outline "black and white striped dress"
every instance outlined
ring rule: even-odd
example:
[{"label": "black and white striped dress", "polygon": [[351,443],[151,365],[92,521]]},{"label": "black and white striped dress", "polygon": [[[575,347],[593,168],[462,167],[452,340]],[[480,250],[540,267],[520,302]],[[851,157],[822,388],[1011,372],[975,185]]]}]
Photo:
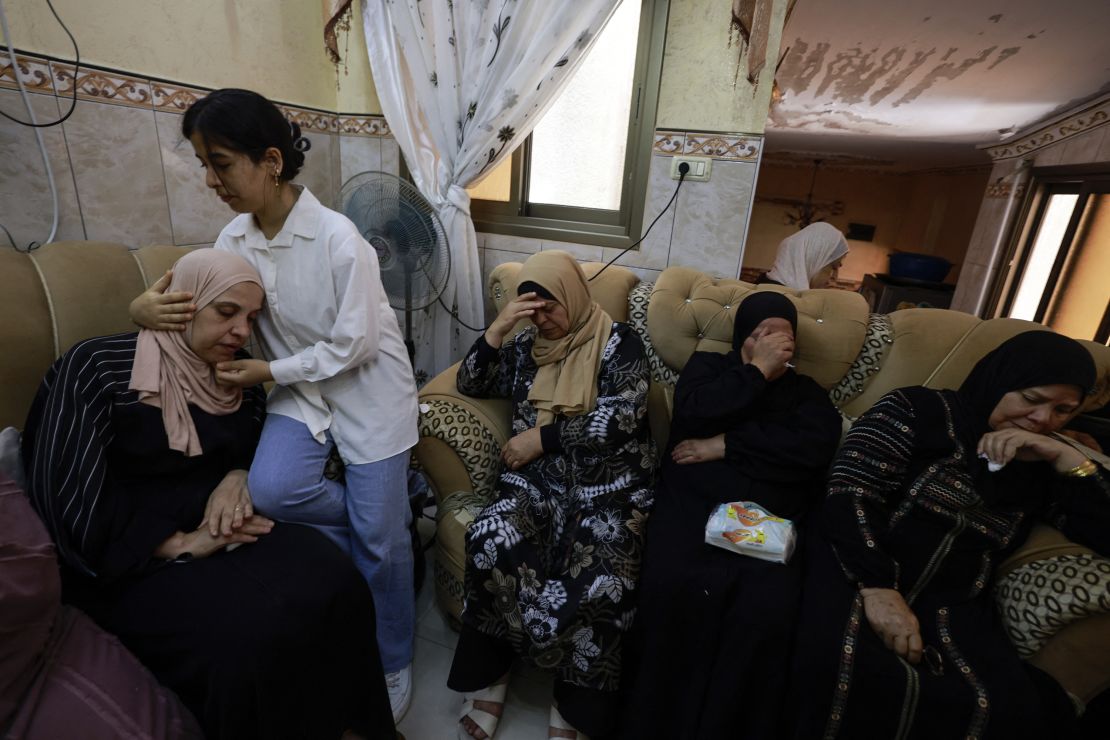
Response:
[{"label": "black and white striped dress", "polygon": [[116,635],[167,686],[174,690],[200,721],[208,738],[338,737],[348,728],[370,737],[393,737],[392,718],[374,635],[374,612],[368,587],[349,559],[325,537],[307,526],[280,523],[256,542],[181,564],[154,558],[156,547],[177,531],[191,532],[201,524],[208,496],[230,470],[249,468],[266,413],[262,388],[245,389],[240,409],[228,415],[215,416],[189,406],[204,453],[192,458],[169,448],[160,409],[139,402],[137,393],[128,389],[138,334],[122,334],[81,341],[52,365],[32,405],[23,437],[30,499],[52,535],[63,565],[63,596]]}]

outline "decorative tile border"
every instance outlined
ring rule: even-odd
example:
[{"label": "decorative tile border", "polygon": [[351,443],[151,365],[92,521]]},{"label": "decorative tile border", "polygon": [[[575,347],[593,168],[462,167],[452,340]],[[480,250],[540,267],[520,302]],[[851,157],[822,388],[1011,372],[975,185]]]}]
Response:
[{"label": "decorative tile border", "polygon": [[82,67],[78,70],[76,82],[74,78],[74,65],[51,60],[50,67],[53,75],[56,94],[60,97],[71,95],[76,84],[78,98],[131,106],[150,108],[152,98],[149,80],[131,76]]},{"label": "decorative tile border", "polygon": [[152,103],[155,110],[176,113],[184,113],[192,104],[206,95],[208,91],[198,88],[188,87],[172,83],[151,80]]},{"label": "decorative tile border", "polygon": [[337,126],[339,134],[362,136],[386,136],[391,134],[388,124],[383,116],[361,116],[342,114],[337,116]]},{"label": "decorative tile border", "polygon": [[[17,54],[17,65],[19,77],[28,91],[41,92],[50,94],[54,93],[53,79],[47,62]],[[18,89],[18,84],[12,69],[12,65],[5,51],[0,57],[0,88]]]},{"label": "decorative tile border", "polygon": [[758,135],[702,132],[686,132],[666,130],[657,130],[654,137],[653,154],[670,156],[678,155],[702,156],[720,160],[756,162],[759,158],[764,137]]},{"label": "decorative tile border", "polygon": [[1027,134],[1018,136],[1011,141],[995,146],[983,147],[992,160],[996,161],[1023,156],[1049,145],[1057,143],[1105,124],[1110,120],[1110,97],[1105,97],[1093,105],[1071,115],[1039,128]]},{"label": "decorative tile border", "polygon": [[[17,65],[20,77],[29,91],[52,94],[64,98],[72,95],[76,84],[78,99],[145,108],[181,114],[193,103],[206,95],[208,90],[179,83],[148,79],[125,72],[81,66],[74,81],[74,64],[17,53]],[[331,113],[278,103],[279,107],[288,119],[299,124],[302,131],[368,137],[383,137],[391,134],[384,117],[377,115]],[[5,52],[0,55],[0,88],[11,89],[19,88]]]}]

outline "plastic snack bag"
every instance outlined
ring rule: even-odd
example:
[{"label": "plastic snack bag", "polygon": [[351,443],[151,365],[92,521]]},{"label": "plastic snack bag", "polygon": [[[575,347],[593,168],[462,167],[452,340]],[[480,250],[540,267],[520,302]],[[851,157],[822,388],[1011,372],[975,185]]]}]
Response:
[{"label": "plastic snack bag", "polygon": [[780,563],[788,563],[796,543],[796,529],[790,520],[775,516],[754,503],[743,501],[718,505],[710,516],[705,529],[705,543],[762,560]]}]

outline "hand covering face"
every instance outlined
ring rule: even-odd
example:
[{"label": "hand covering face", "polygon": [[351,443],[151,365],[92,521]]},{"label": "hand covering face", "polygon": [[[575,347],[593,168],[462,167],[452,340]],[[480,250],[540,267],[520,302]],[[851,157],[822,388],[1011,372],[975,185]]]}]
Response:
[{"label": "hand covering face", "polygon": [[769,318],[782,318],[790,323],[792,331],[797,334],[797,310],[792,301],[781,294],[773,291],[758,291],[750,294],[741,301],[735,317],[732,345],[738,356],[745,341],[763,321]]},{"label": "hand covering face", "polygon": [[849,250],[846,240],[840,231],[828,223],[817,222],[786,238],[779,245],[772,268],[768,272],[769,278],[785,286],[798,290],[810,289],[810,280],[824,268],[847,254]]},{"label": "hand covering face", "polygon": [[[138,391],[141,402],[161,409],[170,448],[194,458],[203,452],[188,406],[192,404],[211,415],[228,415],[238,410],[242,397],[241,388],[221,385],[216,382],[214,368],[192,351],[191,346],[193,324],[190,320],[183,332],[142,329],[139,333],[129,389]],[[256,270],[242,258],[225,251],[205,248],[193,251],[176,262],[168,291],[187,291],[192,293],[197,312],[202,310],[233,285],[248,281],[262,287],[262,281]]]},{"label": "hand covering face", "polygon": [[569,320],[569,331],[563,338],[551,340],[536,335],[531,355],[539,367],[528,397],[537,410],[537,426],[549,425],[558,415],[571,416],[589,413],[596,407],[597,381],[602,355],[612,328],[612,319],[590,296],[585,275],[576,260],[568,253],[556,249],[535,254],[525,262],[519,274],[519,285],[531,282],[541,287],[566,309]]}]

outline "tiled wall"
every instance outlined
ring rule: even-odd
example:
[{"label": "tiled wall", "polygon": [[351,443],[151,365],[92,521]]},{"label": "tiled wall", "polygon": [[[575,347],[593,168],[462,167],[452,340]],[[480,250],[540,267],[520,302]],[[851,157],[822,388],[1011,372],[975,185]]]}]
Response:
[{"label": "tiled wall", "polygon": [[992,289],[1002,273],[1001,263],[1025,193],[1029,172],[1019,173],[1022,160],[1030,160],[1033,167],[1100,164],[1110,165],[1110,97],[1104,97],[1050,124],[987,150],[994,162],[985,197],[980,208],[952,304],[952,308],[979,315],[985,309]]},{"label": "tiled wall", "polygon": [[[210,245],[233,214],[208,190],[190,145],[180,137],[181,115],[205,90],[129,74],[81,67],[77,81],[77,104],[72,116],[59,126],[42,129],[59,192],[60,218],[57,240],[80,239],[113,241],[136,247],[151,244]],[[670,178],[671,157],[679,153],[713,158],[711,180],[684,183],[678,197],[644,241],[619,262],[651,282],[669,265],[685,265],[722,277],[737,277],[763,143],[761,136],[657,130],[650,168],[644,228],[657,216],[671,197],[678,182]],[[400,153],[383,117],[337,114],[282,105],[288,117],[297,121],[312,144],[298,181],[309,187],[324,203],[333,203],[343,181],[367,169],[399,173]],[[47,236],[51,214],[50,195],[32,130],[4,119],[0,121],[0,219],[21,247]],[[32,56],[20,56],[19,70],[40,122],[54,120],[67,110],[74,86],[72,65]],[[478,244],[484,278],[499,263],[522,260],[542,249],[566,249],[584,261],[607,261],[618,255],[618,249],[479,233]],[[25,114],[7,57],[0,55],[0,107],[22,118]]]},{"label": "tiled wall", "polygon": [[[711,178],[708,182],[684,182],[676,200],[639,247],[629,252],[617,263],[630,269],[646,281],[655,281],[662,270],[673,265],[689,266],[719,277],[734,278],[738,276],[763,141],[762,136],[657,130],[655,134],[643,227],[647,228],[671,198],[679,181],[670,179],[671,158],[680,154],[713,158]],[[608,261],[619,254],[619,249],[492,234],[478,233],[478,241],[483,275],[486,280],[493,268],[504,262],[523,261],[531,254],[546,249],[564,249],[584,261]]]},{"label": "tiled wall", "polygon": [[[58,126],[41,129],[58,189],[60,216],[57,240],[82,239],[112,241],[136,247],[152,244],[209,245],[234,214],[204,185],[204,176],[190,146],[180,135],[181,114],[207,91],[125,73],[81,67],[75,82],[72,64],[19,55],[18,72],[29,92],[38,122],[53,121],[69,110],[75,83],[78,98],[72,116]],[[333,203],[343,182],[356,173],[368,170],[399,171],[399,150],[382,117],[331,113],[281,105],[288,118],[297,121],[312,145],[297,181],[309,187],[323,203]],[[0,221],[11,233],[20,247],[46,238],[50,228],[51,200],[42,161],[31,129],[0,118]],[[0,109],[24,120],[27,116],[6,53],[0,56]]]}]

